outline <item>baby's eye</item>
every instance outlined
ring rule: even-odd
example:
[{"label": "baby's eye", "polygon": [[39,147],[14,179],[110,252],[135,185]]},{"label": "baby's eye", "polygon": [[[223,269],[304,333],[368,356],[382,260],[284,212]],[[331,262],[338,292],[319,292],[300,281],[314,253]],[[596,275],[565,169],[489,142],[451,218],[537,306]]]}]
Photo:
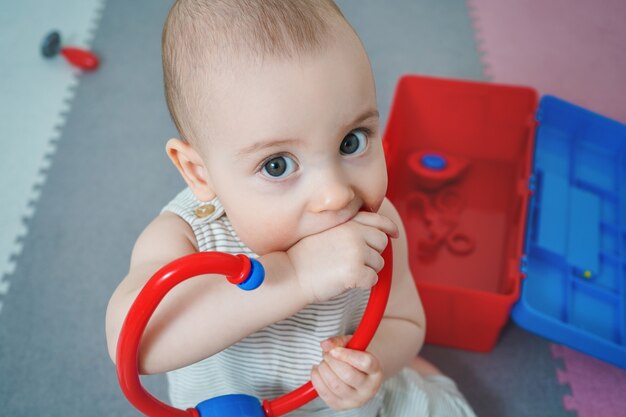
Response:
[{"label": "baby's eye", "polygon": [[351,132],[345,136],[340,145],[340,153],[344,155],[352,155],[360,153],[364,151],[367,145],[367,136],[364,131],[358,129]]},{"label": "baby's eye", "polygon": [[262,173],[266,176],[273,178],[281,178],[285,177],[289,175],[295,171],[296,165],[295,161],[291,158],[287,156],[276,156],[266,161],[262,168]]}]

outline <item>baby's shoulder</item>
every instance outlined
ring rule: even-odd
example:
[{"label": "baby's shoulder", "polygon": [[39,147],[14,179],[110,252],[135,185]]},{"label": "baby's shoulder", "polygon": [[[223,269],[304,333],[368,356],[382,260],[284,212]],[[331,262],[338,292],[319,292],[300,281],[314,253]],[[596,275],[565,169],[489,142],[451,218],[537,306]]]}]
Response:
[{"label": "baby's shoulder", "polygon": [[223,206],[217,197],[207,201],[199,201],[189,188],[185,188],[168,203],[163,207],[161,214],[169,213],[177,216],[188,225],[186,230],[198,251],[215,251],[231,253],[243,253],[251,256],[252,251],[241,241],[226,214]]},{"label": "baby's shoulder", "polygon": [[155,258],[171,258],[172,254],[179,256],[198,251],[196,240],[192,229],[189,224],[176,214],[168,211],[164,211],[151,221],[141,233],[138,238],[134,246],[132,255],[133,261],[141,260],[141,264]]},{"label": "baby's shoulder", "polygon": [[176,214],[193,227],[199,225],[211,222],[223,216],[224,214],[224,209],[220,201],[216,198],[205,202],[198,200],[188,187],[180,192],[162,208],[161,213],[168,212]]}]

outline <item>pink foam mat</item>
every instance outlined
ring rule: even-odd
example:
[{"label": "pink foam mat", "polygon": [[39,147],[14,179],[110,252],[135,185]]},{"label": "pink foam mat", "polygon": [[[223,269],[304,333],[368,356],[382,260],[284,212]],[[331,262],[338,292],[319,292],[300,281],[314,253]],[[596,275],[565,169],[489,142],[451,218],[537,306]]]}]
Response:
[{"label": "pink foam mat", "polygon": [[571,395],[567,395],[562,399],[565,409],[578,412],[578,417],[626,417],[626,370],[611,365],[584,354],[559,345],[551,345],[551,350],[554,357],[564,360],[564,368],[556,370],[558,381],[562,384],[569,384],[571,391]]},{"label": "pink foam mat", "polygon": [[482,54],[487,77],[495,82],[526,85],[535,88],[542,94],[552,94],[599,113],[626,123],[626,0],[604,0],[600,1],[576,0],[468,0],[468,7],[474,23],[479,49]]}]

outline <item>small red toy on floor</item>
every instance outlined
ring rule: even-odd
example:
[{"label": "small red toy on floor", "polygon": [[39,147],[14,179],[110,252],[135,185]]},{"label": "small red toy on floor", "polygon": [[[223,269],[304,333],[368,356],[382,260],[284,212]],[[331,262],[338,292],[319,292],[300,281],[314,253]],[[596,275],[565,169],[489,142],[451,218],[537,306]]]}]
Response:
[{"label": "small red toy on floor", "polygon": [[53,57],[59,54],[63,55],[66,60],[72,65],[83,70],[92,71],[98,68],[99,64],[99,57],[92,52],[84,49],[73,47],[61,47],[61,37],[58,31],[52,31],[46,35],[41,46],[41,52],[44,57],[49,58]]}]

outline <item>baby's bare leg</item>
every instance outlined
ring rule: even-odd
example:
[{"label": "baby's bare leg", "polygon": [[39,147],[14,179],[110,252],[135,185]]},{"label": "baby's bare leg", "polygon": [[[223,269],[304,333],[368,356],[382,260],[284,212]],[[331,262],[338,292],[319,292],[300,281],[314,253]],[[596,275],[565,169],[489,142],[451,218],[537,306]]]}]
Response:
[{"label": "baby's bare leg", "polygon": [[429,362],[422,357],[418,356],[411,362],[410,367],[419,373],[423,378],[433,375],[442,375],[442,373],[439,369]]}]

